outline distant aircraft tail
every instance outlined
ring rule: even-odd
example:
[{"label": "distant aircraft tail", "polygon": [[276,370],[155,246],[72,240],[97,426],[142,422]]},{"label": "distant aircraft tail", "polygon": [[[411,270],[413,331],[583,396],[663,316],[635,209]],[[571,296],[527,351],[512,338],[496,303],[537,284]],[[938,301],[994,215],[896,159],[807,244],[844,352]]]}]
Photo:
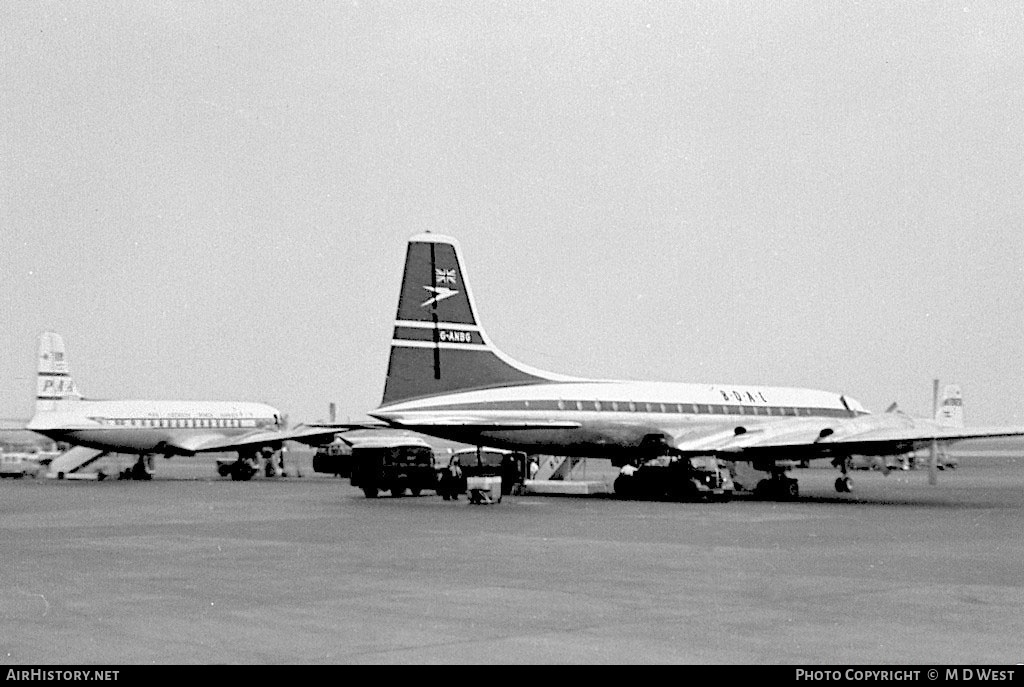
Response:
[{"label": "distant aircraft tail", "polygon": [[36,413],[56,410],[60,403],[80,401],[82,398],[70,374],[63,339],[59,334],[52,332],[45,332],[40,335],[38,355]]},{"label": "distant aircraft tail", "polygon": [[947,385],[945,388],[942,402],[937,409],[935,419],[940,425],[952,427],[964,427],[962,395],[959,385]]},{"label": "distant aircraft tail", "polygon": [[424,232],[409,239],[382,406],[419,397],[473,389],[548,381],[563,381],[571,378],[530,368],[506,356],[491,343],[479,321],[457,241],[450,237]]}]

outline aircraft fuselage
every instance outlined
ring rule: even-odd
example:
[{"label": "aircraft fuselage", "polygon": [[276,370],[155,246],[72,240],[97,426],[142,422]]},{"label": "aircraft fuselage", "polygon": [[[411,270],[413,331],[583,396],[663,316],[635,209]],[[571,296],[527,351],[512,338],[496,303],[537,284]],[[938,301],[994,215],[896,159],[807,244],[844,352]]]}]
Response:
[{"label": "aircraft fuselage", "polygon": [[[599,381],[595,382],[553,382],[460,392],[404,401],[379,408],[370,415],[397,425],[416,425],[418,430],[451,440],[540,453],[613,458],[632,455],[650,435],[669,435],[676,440],[711,426],[747,429],[782,417],[820,419],[825,427],[829,418],[847,418],[868,414],[856,401],[831,392],[791,388],[636,382]],[[574,423],[577,427],[540,427],[546,421]]]},{"label": "aircraft fuselage", "polygon": [[133,453],[163,453],[168,455],[184,452],[173,449],[197,437],[219,437],[228,438],[245,434],[261,429],[278,429],[281,418],[275,409],[264,404],[219,402],[142,401],[80,401],[63,413],[59,410],[38,414],[26,427],[53,440],[112,452]]}]

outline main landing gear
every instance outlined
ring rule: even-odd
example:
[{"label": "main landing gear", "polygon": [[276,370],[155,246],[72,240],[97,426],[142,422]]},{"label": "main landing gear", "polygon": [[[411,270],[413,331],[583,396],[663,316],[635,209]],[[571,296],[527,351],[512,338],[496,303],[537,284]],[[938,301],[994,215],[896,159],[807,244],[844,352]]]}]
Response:
[{"label": "main landing gear", "polygon": [[835,490],[840,493],[851,493],[853,486],[853,480],[848,474],[848,459],[844,457],[833,459],[833,465],[841,470],[842,474],[835,482]]},{"label": "main landing gear", "polygon": [[233,463],[229,464],[228,469],[228,473],[233,481],[248,481],[259,472],[259,465],[258,454],[254,453],[240,453],[238,459]]},{"label": "main landing gear", "polygon": [[118,478],[124,480],[151,480],[153,473],[153,455],[141,454],[136,462],[131,467],[127,468],[120,473]]},{"label": "main landing gear", "polygon": [[799,496],[799,488],[797,479],[788,476],[785,469],[775,467],[771,472],[771,477],[763,479],[758,483],[755,489],[755,495],[761,498],[773,500],[796,500]]}]

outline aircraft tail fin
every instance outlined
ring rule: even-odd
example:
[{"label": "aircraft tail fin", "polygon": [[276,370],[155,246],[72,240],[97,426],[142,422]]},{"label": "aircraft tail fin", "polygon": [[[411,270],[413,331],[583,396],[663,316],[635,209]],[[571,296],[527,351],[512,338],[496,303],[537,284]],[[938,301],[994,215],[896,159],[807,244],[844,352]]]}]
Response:
[{"label": "aircraft tail fin", "polygon": [[492,344],[480,323],[466,275],[458,241],[450,237],[429,233],[423,233],[409,238],[382,406],[420,397],[480,388],[571,379],[564,376],[533,369],[509,358]]},{"label": "aircraft tail fin", "polygon": [[45,332],[40,335],[37,366],[37,383],[36,412],[54,411],[60,403],[81,401],[82,397],[70,373],[63,340],[59,334],[52,332]]},{"label": "aircraft tail fin", "polygon": [[937,410],[935,419],[940,425],[952,427],[964,427],[962,395],[959,385],[947,385],[944,390],[943,399]]}]

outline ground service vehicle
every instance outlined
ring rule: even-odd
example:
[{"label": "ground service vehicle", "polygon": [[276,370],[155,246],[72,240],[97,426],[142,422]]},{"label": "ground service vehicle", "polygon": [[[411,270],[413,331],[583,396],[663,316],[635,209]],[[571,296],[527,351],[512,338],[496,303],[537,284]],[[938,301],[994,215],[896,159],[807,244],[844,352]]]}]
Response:
[{"label": "ground service vehicle", "polygon": [[407,489],[415,497],[425,490],[436,490],[438,486],[438,471],[435,465],[433,452],[429,444],[415,437],[398,437],[364,441],[352,447],[352,468],[350,478],[351,484],[362,489],[367,498],[376,498],[380,492],[390,491],[393,496],[402,496]]},{"label": "ground service vehicle", "polygon": [[338,439],[329,444],[318,448],[312,460],[312,467],[315,472],[334,475],[347,478],[351,476],[352,452],[348,444]]},{"label": "ground service vehicle", "polygon": [[37,477],[42,468],[40,463],[36,458],[37,454],[20,452],[5,452],[0,457],[0,477],[7,477],[18,478],[26,476]]},{"label": "ground service vehicle", "polygon": [[526,466],[526,455],[521,452],[482,447],[462,449],[452,454],[448,468],[441,471],[441,481],[438,492],[446,499],[456,498],[467,491],[467,477],[502,477],[501,494],[506,495],[511,494],[515,485],[523,482]]},{"label": "ground service vehicle", "polygon": [[727,463],[712,456],[683,457],[661,456],[643,461],[639,466],[625,465],[614,483],[615,494],[625,498],[650,498],[728,500],[732,495],[735,488]]}]

